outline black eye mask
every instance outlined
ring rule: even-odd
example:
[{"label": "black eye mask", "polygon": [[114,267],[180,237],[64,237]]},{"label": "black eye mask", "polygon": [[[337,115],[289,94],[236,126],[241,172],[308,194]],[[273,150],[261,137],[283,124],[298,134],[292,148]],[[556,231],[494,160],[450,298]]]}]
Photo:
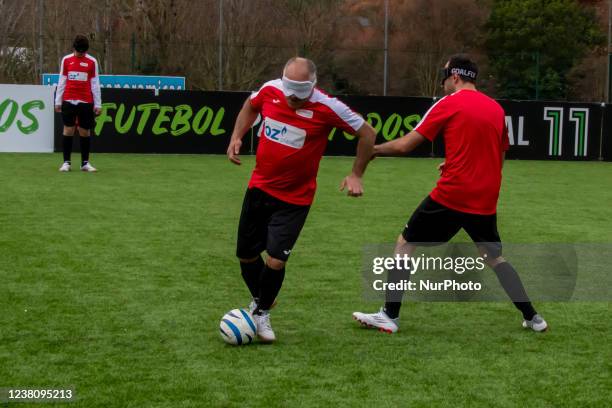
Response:
[{"label": "black eye mask", "polygon": [[440,73],[441,79],[441,84],[445,84],[443,82],[453,74],[458,74],[459,76],[469,78],[475,81],[477,77],[477,73],[469,69],[460,67],[451,67],[447,68],[443,68]]}]

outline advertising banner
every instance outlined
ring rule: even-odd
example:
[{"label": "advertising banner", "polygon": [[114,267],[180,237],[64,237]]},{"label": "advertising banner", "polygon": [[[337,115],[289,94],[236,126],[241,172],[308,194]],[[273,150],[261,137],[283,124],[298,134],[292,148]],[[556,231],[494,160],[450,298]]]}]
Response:
[{"label": "advertising banner", "polygon": [[[161,90],[157,94],[150,90],[105,89],[102,93],[103,113],[97,118],[95,148],[99,152],[169,153],[200,153],[225,154],[236,117],[249,93],[244,92],[182,91]],[[601,139],[602,133],[609,134],[612,112],[599,104],[500,100],[505,111],[510,143],[507,159],[568,160],[598,160],[602,148],[610,159],[610,142]],[[392,140],[412,131],[436,99],[431,98],[362,96],[346,95],[337,97],[365,118],[377,130],[377,144]],[[355,136],[334,128],[328,135],[329,141],[325,155],[355,155],[357,143]],[[444,157],[444,136],[439,134],[433,143],[425,142],[410,154],[417,157]],[[257,146],[260,118],[243,141],[243,153],[255,153]],[[56,128],[56,142],[61,135],[61,123]],[[62,121],[58,114],[55,121]]]},{"label": "advertising banner", "polygon": [[[165,76],[126,75],[100,75],[100,84],[102,88],[144,89],[185,90],[185,77]],[[59,78],[59,74],[53,74],[47,73],[42,75],[42,85],[57,85]]]},{"label": "advertising banner", "polygon": [[0,85],[0,152],[52,152],[54,146],[53,131],[54,127],[53,102],[53,88],[37,85]]}]

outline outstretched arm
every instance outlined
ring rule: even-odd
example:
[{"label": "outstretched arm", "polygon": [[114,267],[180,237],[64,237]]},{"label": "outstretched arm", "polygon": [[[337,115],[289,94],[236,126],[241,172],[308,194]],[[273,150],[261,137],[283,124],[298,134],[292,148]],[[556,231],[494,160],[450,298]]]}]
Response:
[{"label": "outstretched arm", "polygon": [[411,131],[409,134],[389,142],[374,146],[374,154],[377,156],[396,156],[405,155],[412,151],[427,139],[416,131]]},{"label": "outstretched arm", "polygon": [[259,112],[252,106],[249,97],[245,102],[237,117],[227,151],[228,159],[235,164],[240,165],[241,163],[239,155],[243,137],[253,124],[256,119]]},{"label": "outstretched arm", "polygon": [[343,191],[346,187],[349,196],[357,197],[363,194],[362,178],[368,164],[373,154],[373,150],[376,137],[376,132],[369,123],[365,122],[363,124],[356,133],[356,135],[359,139],[356,155],[351,174],[345,177],[341,183],[340,190]]}]

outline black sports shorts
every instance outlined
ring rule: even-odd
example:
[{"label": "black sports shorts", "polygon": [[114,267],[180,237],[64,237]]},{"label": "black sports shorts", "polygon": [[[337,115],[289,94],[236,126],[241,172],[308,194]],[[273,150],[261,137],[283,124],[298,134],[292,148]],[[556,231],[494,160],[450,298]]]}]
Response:
[{"label": "black sports shorts", "polygon": [[421,203],[414,212],[403,231],[402,236],[407,242],[422,245],[448,242],[463,228],[477,246],[484,248],[489,257],[498,258],[502,253],[502,244],[497,228],[496,214],[488,215],[473,214],[456,211],[438,203],[428,196]]},{"label": "black sports shorts", "polygon": [[236,254],[238,258],[247,259],[254,258],[265,250],[270,256],[283,261],[287,260],[306,220],[310,207],[291,204],[276,198],[257,188],[251,188],[246,190],[239,223]]},{"label": "black sports shorts", "polygon": [[69,102],[63,102],[61,107],[62,113],[63,125],[70,127],[75,126],[76,122],[76,118],[78,118],[78,126],[83,129],[88,130],[92,128],[95,122],[94,108],[92,103],[79,103],[75,105]]}]

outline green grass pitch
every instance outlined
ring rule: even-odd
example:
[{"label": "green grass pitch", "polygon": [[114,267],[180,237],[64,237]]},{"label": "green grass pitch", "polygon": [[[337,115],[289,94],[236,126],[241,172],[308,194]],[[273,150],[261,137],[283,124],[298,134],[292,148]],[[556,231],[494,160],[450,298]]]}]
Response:
[{"label": "green grass pitch", "polygon": [[[0,387],[76,387],[77,401],[64,404],[70,407],[341,407],[491,407],[520,407],[609,406],[611,377],[610,303],[536,303],[552,329],[541,335],[521,329],[520,316],[510,303],[412,303],[404,306],[399,334],[392,336],[360,328],[350,317],[353,310],[376,310],[380,305],[363,300],[360,268],[363,244],[393,242],[414,208],[435,184],[437,159],[378,159],[372,163],[365,178],[365,196],[356,200],[338,192],[338,185],[351,166],[351,158],[326,158],[322,160],[317,197],[288,265],[285,283],[271,321],[279,339],[276,345],[227,346],[219,336],[218,321],[226,311],[249,303],[234,254],[237,223],[245,187],[255,160],[246,156],[242,167],[233,166],[223,156],[95,155],[93,162],[101,172],[59,174],[60,154],[1,154],[0,165]],[[612,242],[612,163],[511,161],[506,164],[498,218],[502,239],[508,242]],[[42,406],[22,403],[9,406]]]}]

